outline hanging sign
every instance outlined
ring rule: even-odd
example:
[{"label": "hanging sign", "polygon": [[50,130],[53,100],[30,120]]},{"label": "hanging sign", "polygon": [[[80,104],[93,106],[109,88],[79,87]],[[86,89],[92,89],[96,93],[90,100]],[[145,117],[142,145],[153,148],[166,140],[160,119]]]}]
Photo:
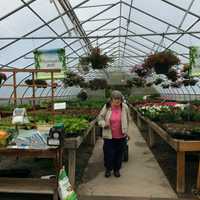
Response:
[{"label": "hanging sign", "polygon": [[190,65],[189,74],[192,76],[200,76],[200,47],[198,46],[192,46],[192,48],[191,46],[189,50],[190,60]]},{"label": "hanging sign", "polygon": [[[63,79],[66,71],[66,64],[65,49],[61,48],[61,49],[43,50],[38,50],[34,51],[34,53],[35,65],[36,69],[60,69],[61,71],[62,72],[54,73],[54,79]],[[51,73],[43,72],[38,72],[36,76],[37,79],[41,79],[46,80],[51,79]]]}]

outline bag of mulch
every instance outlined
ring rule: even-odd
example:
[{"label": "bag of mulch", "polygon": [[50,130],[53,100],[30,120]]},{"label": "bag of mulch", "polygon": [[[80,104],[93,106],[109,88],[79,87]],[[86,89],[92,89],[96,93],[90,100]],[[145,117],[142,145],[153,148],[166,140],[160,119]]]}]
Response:
[{"label": "bag of mulch", "polygon": [[77,196],[72,187],[69,181],[69,179],[66,172],[64,167],[61,169],[60,170],[58,180],[58,192],[60,199],[61,200],[78,200],[77,197]]}]

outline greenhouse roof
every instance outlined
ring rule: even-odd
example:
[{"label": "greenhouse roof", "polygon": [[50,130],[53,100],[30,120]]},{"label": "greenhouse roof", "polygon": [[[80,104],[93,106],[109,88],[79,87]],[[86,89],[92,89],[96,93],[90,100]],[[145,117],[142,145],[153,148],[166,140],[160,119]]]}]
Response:
[{"label": "greenhouse roof", "polygon": [[[105,53],[115,59],[110,70],[116,68],[127,71],[136,64],[142,63],[149,54],[167,49],[171,50],[180,57],[181,63],[189,63],[189,46],[198,46],[200,37],[200,18],[199,13],[200,5],[198,0],[119,0],[111,0],[104,3],[100,0],[11,0],[13,1],[1,0],[0,5],[0,67],[23,68],[34,67],[34,61],[33,52],[37,49],[46,49],[65,48],[67,67],[76,72],[80,57],[87,55],[93,47],[98,47]],[[96,71],[91,71],[88,77],[93,77]]]}]

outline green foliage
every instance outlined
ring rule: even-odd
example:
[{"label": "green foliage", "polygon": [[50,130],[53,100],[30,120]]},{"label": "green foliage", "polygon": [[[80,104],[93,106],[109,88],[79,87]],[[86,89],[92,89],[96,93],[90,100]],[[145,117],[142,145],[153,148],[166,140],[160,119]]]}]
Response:
[{"label": "green foliage", "polygon": [[44,112],[43,113],[39,112],[37,112],[35,116],[30,117],[30,121],[34,121],[39,124],[45,124],[53,120],[52,119],[53,116]]},{"label": "green foliage", "polygon": [[143,95],[137,96],[132,96],[132,95],[128,97],[128,102],[133,103],[140,101],[144,100],[143,99]]},{"label": "green foliage", "polygon": [[0,111],[8,111],[12,112],[14,110],[15,106],[12,104],[8,105],[1,105],[0,107]]},{"label": "green foliage", "polygon": [[106,103],[106,99],[102,99],[100,100],[94,100],[78,101],[68,101],[67,103],[67,107],[72,108],[80,108],[78,107],[85,108],[100,108]]},{"label": "green foliage", "polygon": [[90,54],[88,56],[80,58],[80,64],[83,65],[87,65],[91,64],[91,67],[94,69],[103,69],[107,68],[109,63],[113,62],[112,58],[111,58],[104,54],[101,54],[100,49],[97,47],[92,49]]},{"label": "green foliage", "polygon": [[69,118],[64,120],[64,124],[65,132],[68,133],[74,133],[79,134],[83,133],[83,131],[89,127],[89,124],[87,120],[79,118]]},{"label": "green foliage", "polygon": [[88,97],[88,95],[86,91],[80,91],[78,95],[77,94],[77,98],[81,101],[86,101]]},{"label": "green foliage", "polygon": [[55,118],[55,122],[58,123],[63,123],[64,125],[65,133],[68,134],[74,133],[78,135],[83,133],[83,131],[89,127],[89,123],[88,120],[84,119],[82,115],[82,117],[77,117],[61,116],[56,116]]},{"label": "green foliage", "polygon": [[76,85],[79,85],[83,83],[84,82],[84,78],[73,72],[68,72],[67,71],[66,76],[63,81],[63,82],[65,86],[66,87],[70,86],[69,87]]}]

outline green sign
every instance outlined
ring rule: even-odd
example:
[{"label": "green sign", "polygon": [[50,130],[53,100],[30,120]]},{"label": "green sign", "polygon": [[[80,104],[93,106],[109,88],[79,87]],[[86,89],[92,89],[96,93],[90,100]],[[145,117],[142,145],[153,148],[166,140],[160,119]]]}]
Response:
[{"label": "green sign", "polygon": [[191,46],[189,51],[190,59],[190,65],[189,74],[192,76],[200,76],[200,47],[196,46],[192,46],[192,48]]},{"label": "green sign", "polygon": [[[63,79],[66,71],[66,62],[65,53],[65,49],[61,48],[61,49],[43,50],[38,50],[34,51],[34,53],[35,65],[36,69],[60,69],[61,71],[62,72],[54,73],[54,79]],[[51,79],[51,73],[42,72],[38,72],[36,76],[37,79],[42,79],[44,80]]]}]

